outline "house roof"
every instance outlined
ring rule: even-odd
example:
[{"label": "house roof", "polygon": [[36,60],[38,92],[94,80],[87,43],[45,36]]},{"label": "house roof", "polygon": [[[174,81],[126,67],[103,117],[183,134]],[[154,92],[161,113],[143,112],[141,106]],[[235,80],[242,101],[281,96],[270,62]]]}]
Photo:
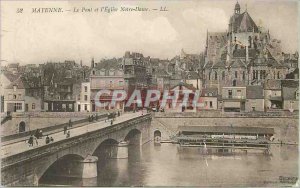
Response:
[{"label": "house roof", "polygon": [[249,99],[262,99],[264,98],[263,93],[263,87],[259,85],[255,86],[247,86],[246,89],[246,98]]},{"label": "house roof", "polygon": [[204,133],[233,133],[237,134],[238,133],[243,134],[243,133],[262,134],[274,134],[274,128],[270,128],[254,127],[246,127],[228,126],[180,126],[178,127],[179,131],[184,132]]},{"label": "house roof", "polygon": [[266,80],[264,84],[264,89],[269,90],[280,90],[281,88],[281,80],[269,79],[271,80]]},{"label": "house roof", "polygon": [[13,89],[14,86],[17,86],[18,89],[25,89],[23,82],[20,76],[19,78],[14,81],[7,86],[6,89]]},{"label": "house roof", "polygon": [[3,74],[10,82],[12,82],[16,80],[20,77],[21,74],[19,73],[13,74],[13,73],[8,71],[4,71]]},{"label": "house roof", "polygon": [[180,82],[180,83],[176,85],[169,89],[172,90],[179,86],[183,86],[190,90],[195,91],[196,89],[197,88],[193,87],[193,85],[185,83],[186,82]]},{"label": "house roof", "polygon": [[199,72],[193,71],[188,71],[187,73],[186,71],[185,78],[185,79],[189,80],[200,79],[200,77],[198,73]]},{"label": "house roof", "polygon": [[118,59],[114,58],[113,59],[109,59],[101,60],[99,64],[98,62],[97,65],[95,68],[99,70],[102,69],[108,70],[113,69],[119,69],[121,65],[122,61],[122,59]]},{"label": "house roof", "polygon": [[[202,89],[201,96],[201,97],[217,97],[218,95],[218,88],[213,87],[211,88],[206,88]],[[210,95],[211,93],[211,96]]]},{"label": "house roof", "polygon": [[284,80],[280,81],[282,82],[282,87],[297,88],[299,87],[299,80]]}]

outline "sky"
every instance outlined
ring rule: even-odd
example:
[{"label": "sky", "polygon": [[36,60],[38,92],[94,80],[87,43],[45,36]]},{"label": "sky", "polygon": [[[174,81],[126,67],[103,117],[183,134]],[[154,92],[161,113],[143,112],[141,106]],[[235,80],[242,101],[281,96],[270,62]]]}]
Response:
[{"label": "sky", "polygon": [[[78,63],[81,59],[84,64],[89,65],[92,58],[97,62],[104,58],[122,57],[126,51],[142,52],[145,56],[157,57],[163,59],[171,58],[180,54],[181,48],[187,53],[199,54],[205,49],[206,32],[221,32],[227,30],[230,17],[233,13],[236,0],[223,0],[179,1],[172,0],[168,1],[68,1],[7,1],[1,1],[1,63],[39,64],[51,61],[57,61],[74,60]],[[241,12],[245,12],[246,6],[248,12],[254,21],[270,31],[271,37],[281,40],[283,51],[293,54],[298,48],[298,8],[297,1],[289,0],[238,0],[241,7]],[[152,9],[159,9],[166,6],[167,11],[125,12],[118,11],[109,13],[101,12],[73,12],[74,8],[81,10],[82,7],[95,9],[107,6],[119,8],[124,7],[142,7]],[[62,8],[64,13],[32,13],[32,8]],[[23,8],[23,13],[16,13],[18,8]]]}]

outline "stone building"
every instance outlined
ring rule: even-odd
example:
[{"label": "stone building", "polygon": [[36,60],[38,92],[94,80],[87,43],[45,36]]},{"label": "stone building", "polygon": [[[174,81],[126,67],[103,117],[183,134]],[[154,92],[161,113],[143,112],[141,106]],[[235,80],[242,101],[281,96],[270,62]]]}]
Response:
[{"label": "stone building", "polygon": [[235,86],[258,85],[262,85],[265,79],[284,79],[286,74],[293,71],[296,68],[295,63],[291,63],[288,60],[284,61],[283,53],[281,47],[281,41],[270,37],[270,32],[254,22],[247,9],[241,14],[239,2],[235,4],[234,12],[229,21],[228,30],[225,32],[207,32],[206,48],[204,56],[205,59],[202,71],[204,83],[204,87],[217,87],[220,92],[222,87]]},{"label": "stone building", "polygon": [[[102,103],[106,102],[110,103],[112,99],[112,93],[115,90],[125,90],[127,89],[127,85],[124,78],[124,74],[122,66],[122,58],[117,59],[113,58],[115,59],[111,59],[101,60],[99,63],[95,64],[93,59],[91,67],[92,66],[90,78],[90,88],[91,92],[90,96],[91,104],[92,111],[98,111],[104,108],[104,107],[100,107],[96,105],[95,100],[95,98],[100,90],[110,90],[111,92],[110,94],[102,94],[100,97],[99,101]],[[105,107],[105,109],[118,109],[123,110],[124,108],[124,101],[116,102],[116,106],[111,106],[109,103],[109,105]]]}]

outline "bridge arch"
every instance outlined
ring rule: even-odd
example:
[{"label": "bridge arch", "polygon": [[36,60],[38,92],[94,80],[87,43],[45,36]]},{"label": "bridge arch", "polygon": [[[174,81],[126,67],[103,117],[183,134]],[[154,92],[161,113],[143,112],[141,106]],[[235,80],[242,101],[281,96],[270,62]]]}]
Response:
[{"label": "bridge arch", "polygon": [[19,133],[24,132],[25,132],[26,128],[26,123],[23,121],[22,120],[19,124]]},{"label": "bridge arch", "polygon": [[124,139],[124,141],[128,142],[129,145],[141,145],[142,143],[141,144],[142,140],[142,132],[138,129],[135,128],[135,129],[130,130],[127,134]]},{"label": "bridge arch", "polygon": [[[35,177],[38,185],[43,184],[52,184],[54,179],[54,181],[59,180],[60,177],[82,177],[83,168],[83,164],[82,161],[84,160],[84,156],[82,156],[78,154],[67,154],[63,156],[49,163],[48,162],[49,165],[44,168],[44,171],[37,172]],[[59,181],[54,183],[59,184]],[[45,163],[46,165],[48,163],[46,161]]]},{"label": "bridge arch", "polygon": [[153,134],[154,138],[154,140],[161,140],[162,134],[160,130],[156,129]]},{"label": "bridge arch", "polygon": [[100,162],[106,159],[113,158],[115,158],[117,154],[117,147],[119,142],[117,140],[110,138],[108,138],[100,143],[92,153],[93,156],[97,156]]}]

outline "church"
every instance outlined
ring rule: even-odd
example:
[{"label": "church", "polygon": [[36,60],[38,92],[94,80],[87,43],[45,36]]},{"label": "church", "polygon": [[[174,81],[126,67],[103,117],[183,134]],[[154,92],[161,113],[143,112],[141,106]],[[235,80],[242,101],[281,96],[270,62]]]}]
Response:
[{"label": "church", "polygon": [[[204,54],[204,62],[202,69],[203,82],[204,87],[217,87],[219,92],[222,90],[222,87],[233,87],[231,86],[243,87],[251,85],[263,85],[264,81],[268,79],[285,79],[286,75],[294,71],[297,67],[293,66],[285,60],[285,55],[281,48],[281,41],[271,37],[269,30],[265,30],[262,26],[255,23],[247,9],[241,13],[241,8],[239,3],[237,2],[234,8],[233,14],[230,18],[227,31],[225,32],[207,32],[206,46]],[[296,53],[296,57],[298,60],[298,54]]]}]

